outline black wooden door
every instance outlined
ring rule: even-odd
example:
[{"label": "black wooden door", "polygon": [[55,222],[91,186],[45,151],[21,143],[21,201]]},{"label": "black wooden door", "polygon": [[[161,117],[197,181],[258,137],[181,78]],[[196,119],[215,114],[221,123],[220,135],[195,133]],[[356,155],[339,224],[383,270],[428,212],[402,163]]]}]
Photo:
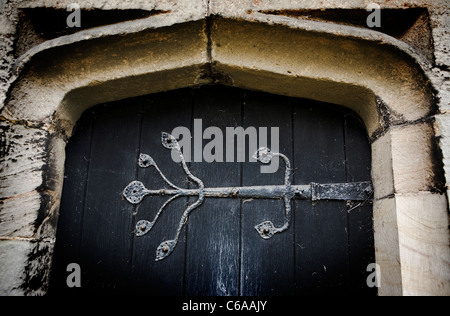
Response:
[{"label": "black wooden door", "polygon": [[[160,242],[173,238],[183,211],[194,199],[184,197],[173,201],[162,214],[150,233],[139,238],[135,235],[135,225],[139,220],[151,219],[168,198],[163,196],[148,197],[135,207],[122,197],[123,189],[133,180],[139,180],[151,189],[163,188],[164,184],[154,168],[140,169],[137,163],[140,152],[151,155],[167,178],[180,187],[191,187],[180,166],[172,161],[169,151],[161,145],[161,131],[169,132],[182,125],[193,131],[194,119],[202,119],[204,129],[213,126],[225,131],[227,127],[272,127],[279,127],[279,151],[291,159],[293,166],[293,183],[298,184],[370,181],[370,146],[362,123],[349,110],[317,102],[217,86],[206,86],[201,88],[179,90],[97,106],[83,115],[68,146],[65,179],[49,293],[116,293],[158,295],[233,295],[377,294],[366,283],[368,265],[374,262],[372,208],[369,203],[358,204],[341,201],[294,201],[290,229],[264,241],[255,230],[255,225],[269,219],[282,224],[284,205],[282,200],[236,199],[205,199],[202,206],[191,213],[174,252],[164,260],[155,262],[155,254]],[[281,163],[278,173],[260,173],[260,164],[247,162],[190,162],[189,169],[209,187],[258,186],[283,184],[284,167]],[[66,282],[69,263],[77,263],[81,269],[81,288],[69,288]]]}]

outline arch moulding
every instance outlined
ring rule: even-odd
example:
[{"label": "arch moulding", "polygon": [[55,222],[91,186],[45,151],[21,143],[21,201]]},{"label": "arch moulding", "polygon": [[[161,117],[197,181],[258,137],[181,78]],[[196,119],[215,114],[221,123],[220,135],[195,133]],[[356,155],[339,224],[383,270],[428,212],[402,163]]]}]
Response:
[{"label": "arch moulding", "polygon": [[88,30],[46,42],[28,51],[15,65],[15,80],[6,103],[0,114],[0,125],[5,135],[2,140],[0,183],[0,260],[8,273],[0,274],[0,294],[45,294],[48,282],[64,175],[65,146],[71,135],[75,124],[84,110],[96,104],[175,89],[208,84],[220,84],[327,102],[351,108],[360,115],[365,123],[372,147],[372,176],[375,188],[374,221],[376,260],[381,270],[380,295],[450,295],[448,211],[447,195],[443,188],[443,173],[433,127],[435,109],[434,92],[427,75],[430,70],[428,64],[407,45],[381,33],[347,26],[253,13],[236,19],[217,16],[188,21],[180,20],[168,13],[141,20]]}]

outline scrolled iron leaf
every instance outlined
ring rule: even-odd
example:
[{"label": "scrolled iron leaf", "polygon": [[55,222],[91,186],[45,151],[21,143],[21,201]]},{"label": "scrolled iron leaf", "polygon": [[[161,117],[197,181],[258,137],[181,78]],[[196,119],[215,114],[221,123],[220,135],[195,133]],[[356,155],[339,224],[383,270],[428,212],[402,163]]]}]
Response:
[{"label": "scrolled iron leaf", "polygon": [[274,155],[269,148],[263,147],[262,147],[254,154],[253,158],[257,160],[262,163],[266,164],[270,163],[270,162],[274,156]]}]

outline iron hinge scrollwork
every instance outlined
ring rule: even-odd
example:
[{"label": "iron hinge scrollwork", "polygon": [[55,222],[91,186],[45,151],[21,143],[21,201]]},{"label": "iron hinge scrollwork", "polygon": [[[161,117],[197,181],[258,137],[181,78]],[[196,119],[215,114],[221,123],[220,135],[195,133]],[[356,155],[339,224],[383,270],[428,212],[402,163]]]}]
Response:
[{"label": "iron hinge scrollwork", "polygon": [[138,165],[142,168],[154,167],[170,189],[149,190],[141,181],[133,181],[123,190],[123,195],[128,202],[134,205],[140,204],[146,196],[171,196],[168,200],[163,204],[152,221],[142,220],[137,222],[135,232],[136,236],[143,236],[150,232],[163,211],[171,202],[180,197],[195,197],[197,200],[186,208],[179,222],[176,234],[174,239],[165,241],[158,246],[156,254],[156,261],[160,261],[170,255],[176,247],[181,232],[191,212],[202,205],[206,198],[266,199],[276,199],[284,201],[284,224],[278,227],[271,221],[265,221],[254,227],[263,239],[270,239],[276,234],[286,231],[289,227],[291,216],[291,203],[293,199],[317,201],[324,200],[370,201],[373,194],[373,187],[371,182],[342,183],[332,184],[322,184],[312,183],[308,185],[292,185],[292,170],[290,160],[284,154],[272,152],[269,148],[261,148],[255,153],[254,158],[264,164],[269,164],[274,157],[282,158],[286,166],[285,170],[284,185],[206,188],[203,182],[192,174],[187,165],[177,140],[170,134],[162,133],[162,145],[168,149],[176,151],[180,158],[182,168],[187,177],[198,186],[194,189],[187,189],[178,187],[165,177],[154,160],[149,155],[140,154]]}]

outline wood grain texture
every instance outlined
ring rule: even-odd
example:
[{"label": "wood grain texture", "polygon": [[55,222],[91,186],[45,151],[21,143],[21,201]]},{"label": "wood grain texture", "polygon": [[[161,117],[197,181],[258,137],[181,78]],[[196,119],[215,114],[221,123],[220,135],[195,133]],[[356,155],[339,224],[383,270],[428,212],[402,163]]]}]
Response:
[{"label": "wood grain texture", "polygon": [[[147,188],[159,189],[167,186],[153,168],[144,169],[137,166],[138,154],[143,153],[152,156],[167,177],[179,187],[194,188],[195,184],[188,181],[180,165],[171,160],[170,151],[161,145],[161,132],[171,132],[174,128],[184,126],[194,132],[194,119],[202,119],[203,131],[209,127],[218,127],[223,133],[225,146],[226,127],[267,127],[267,141],[260,139],[258,146],[271,146],[271,127],[279,127],[279,151],[289,157],[292,163],[294,184],[370,181],[370,149],[364,127],[347,110],[316,102],[217,86],[208,86],[200,88],[179,90],[117,102],[88,111],[80,122],[67,152],[66,181],[57,240],[52,291],[65,291],[66,265],[71,261],[80,263],[83,274],[83,288],[70,292],[126,293],[156,295],[258,296],[328,294],[377,294],[366,288],[367,266],[374,258],[372,216],[372,206],[329,201],[293,201],[290,229],[264,241],[253,227],[268,219],[280,227],[284,220],[284,203],[280,200],[210,198],[190,214],[174,252],[164,260],[155,263],[156,249],[161,242],[173,239],[183,211],[195,201],[194,197],[177,199],[166,208],[150,233],[141,237],[135,236],[135,226],[138,220],[152,220],[168,197],[148,197],[137,206],[130,205],[121,195],[123,189],[133,180],[143,181]],[[223,187],[283,184],[285,165],[281,161],[277,173],[261,173],[261,163],[247,162],[250,154],[247,135],[246,162],[207,162],[194,155],[194,139],[199,136],[192,134],[192,157],[197,159],[188,164],[193,174],[204,182],[206,187]],[[212,140],[202,139],[202,148]],[[238,155],[235,147],[234,160]]]}]

